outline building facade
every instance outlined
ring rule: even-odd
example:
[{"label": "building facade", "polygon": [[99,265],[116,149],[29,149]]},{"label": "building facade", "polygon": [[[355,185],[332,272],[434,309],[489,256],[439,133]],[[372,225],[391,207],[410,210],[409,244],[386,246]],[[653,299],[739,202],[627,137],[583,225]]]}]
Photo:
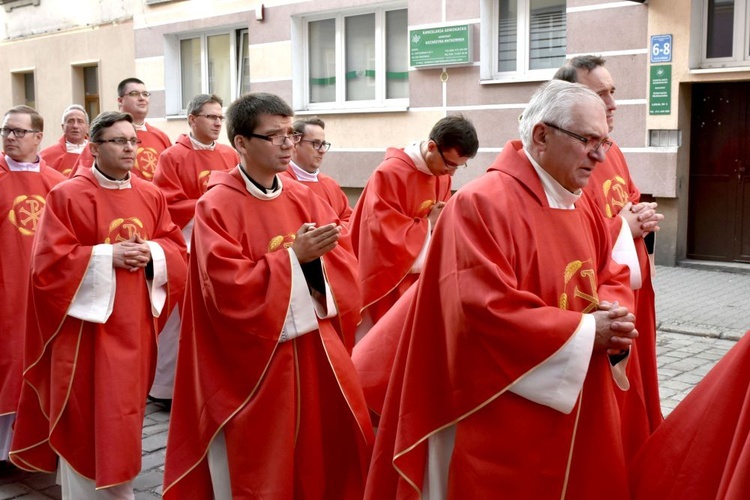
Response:
[{"label": "building facade", "polygon": [[[617,85],[618,107],[613,135],[627,158],[634,178],[645,197],[657,201],[666,218],[656,239],[656,263],[672,265],[685,258],[750,263],[750,174],[745,157],[750,89],[750,0],[669,0],[627,1],[589,0],[316,0],[243,1],[177,0],[82,1],[72,13],[64,0],[0,0],[3,25],[0,34],[0,75],[10,92],[0,93],[0,108],[30,101],[49,121],[45,145],[57,139],[56,118],[69,103],[97,100],[100,111],[116,108],[116,82],[133,74],[144,81],[152,94],[149,120],[175,138],[186,129],[185,105],[195,93],[216,92],[228,103],[243,92],[272,91],[290,102],[298,115],[316,114],[325,120],[327,138],[333,145],[322,167],[355,199],[386,148],[425,138],[434,122],[447,114],[460,113],[472,119],[479,133],[480,149],[476,158],[455,176],[456,188],[482,174],[505,144],[517,136],[517,121],[533,91],[569,57],[586,54],[603,55]],[[90,89],[96,75],[96,94]]]}]

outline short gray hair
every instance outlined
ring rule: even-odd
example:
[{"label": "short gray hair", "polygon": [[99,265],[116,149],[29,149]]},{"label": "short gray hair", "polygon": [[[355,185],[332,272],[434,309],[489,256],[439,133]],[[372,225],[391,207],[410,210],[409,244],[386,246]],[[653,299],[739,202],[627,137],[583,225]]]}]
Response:
[{"label": "short gray hair", "polygon": [[75,110],[80,111],[84,114],[85,120],[88,125],[89,121],[89,117],[84,107],[78,104],[72,104],[65,109],[62,115],[61,124],[65,124],[67,116],[71,111]]},{"label": "short gray hair", "polygon": [[586,86],[576,83],[571,83],[561,80],[552,80],[541,85],[532,97],[521,118],[518,129],[523,146],[528,150],[531,146],[534,126],[539,123],[548,122],[566,129],[572,125],[572,111],[574,107],[587,101],[591,101],[605,110],[606,108],[601,98]]},{"label": "short gray hair", "polygon": [[201,112],[204,105],[208,103],[217,103],[221,106],[223,106],[223,100],[218,96],[214,94],[198,94],[192,98],[188,105],[187,110],[188,115],[192,115],[195,116]]}]

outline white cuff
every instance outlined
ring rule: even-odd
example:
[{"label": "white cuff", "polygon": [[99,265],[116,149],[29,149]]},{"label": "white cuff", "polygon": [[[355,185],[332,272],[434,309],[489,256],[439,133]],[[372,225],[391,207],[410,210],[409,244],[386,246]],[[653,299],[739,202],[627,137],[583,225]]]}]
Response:
[{"label": "white cuff", "polygon": [[284,326],[280,337],[279,342],[284,342],[318,329],[318,323],[314,304],[310,294],[306,279],[296,255],[292,249],[288,247],[292,269],[292,286],[290,302]]},{"label": "white cuff", "polygon": [[67,315],[89,322],[103,324],[107,321],[113,310],[116,289],[115,270],[113,266],[113,244],[100,244],[93,247],[91,258],[80,285],[67,311]]},{"label": "white cuff", "polygon": [[572,338],[557,352],[541,364],[525,375],[509,389],[513,393],[539,404],[544,405],[566,414],[571,412],[577,400],[584,383],[592,353],[596,326],[594,317],[589,314],[583,314],[583,318]]},{"label": "white cuff", "polygon": [[147,280],[148,289],[151,301],[152,313],[154,317],[159,317],[165,304],[167,296],[167,284],[168,280],[166,259],[164,251],[159,244],[152,241],[146,241],[150,250],[153,268],[153,280]]},{"label": "white cuff", "polygon": [[415,261],[409,271],[410,274],[419,274],[423,269],[427,253],[431,240],[432,227],[431,223],[429,219],[427,219],[428,225],[428,229],[426,237],[422,247]]},{"label": "white cuff", "polygon": [[194,218],[189,221],[181,231],[185,240],[187,248],[187,252],[190,253],[190,249],[191,239],[192,234],[194,225]]},{"label": "white cuff", "polygon": [[642,280],[638,256],[631,231],[627,222],[624,217],[620,216],[622,220],[621,229],[613,246],[612,253],[612,260],[619,264],[627,266],[630,270],[630,283],[631,289],[635,290],[641,288],[642,284]]}]

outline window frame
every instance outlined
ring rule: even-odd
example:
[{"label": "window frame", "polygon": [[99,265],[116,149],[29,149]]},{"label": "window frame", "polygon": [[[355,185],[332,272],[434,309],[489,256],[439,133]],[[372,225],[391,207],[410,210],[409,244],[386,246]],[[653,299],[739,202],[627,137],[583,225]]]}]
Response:
[{"label": "window frame", "polygon": [[184,32],[170,35],[166,37],[165,60],[166,82],[166,116],[183,116],[187,115],[187,109],[183,105],[183,96],[182,79],[183,75],[181,42],[185,40],[200,39],[200,56],[201,64],[200,81],[201,87],[199,92],[209,94],[208,57],[208,37],[223,35],[229,35],[229,55],[230,59],[228,80],[230,85],[230,96],[221,96],[226,106],[240,95],[242,71],[241,67],[243,54],[247,54],[249,47],[238,47],[243,38],[249,41],[249,30],[247,25],[238,24],[212,29]]},{"label": "window frame", "polygon": [[[331,11],[297,16],[293,23],[297,28],[298,36],[298,46],[293,59],[299,62],[300,71],[294,74],[293,81],[295,99],[294,106],[297,110],[314,112],[337,111],[378,110],[387,111],[391,109],[403,110],[409,106],[409,97],[397,98],[387,98],[386,59],[386,12],[409,9],[407,4],[399,2],[349,9],[342,11]],[[355,16],[375,14],[375,99],[346,101],[346,63],[345,28],[346,18]],[[333,19],[335,23],[334,45],[336,53],[334,58],[336,66],[335,73],[336,82],[335,101],[310,103],[310,60],[309,23]],[[408,69],[408,43],[404,55]]]},{"label": "window frame", "polygon": [[709,0],[703,0],[701,8],[700,32],[701,36],[700,45],[701,49],[700,56],[700,67],[708,69],[731,67],[747,67],[750,63],[750,18],[750,6],[748,0],[735,0],[733,26],[732,55],[728,57],[710,58],[707,57],[708,41]]},{"label": "window frame", "polygon": [[[530,6],[531,0],[518,0],[518,13],[516,37],[516,71],[499,71],[498,65],[499,51],[499,45],[498,40],[500,27],[499,14],[499,0],[482,0],[480,6],[480,30],[481,34],[480,57],[480,80],[484,83],[497,83],[546,81],[553,77],[558,68],[534,69],[529,69],[531,57],[530,50]],[[567,17],[568,1],[565,0],[565,14]],[[566,54],[567,52],[567,19],[566,21]]]}]

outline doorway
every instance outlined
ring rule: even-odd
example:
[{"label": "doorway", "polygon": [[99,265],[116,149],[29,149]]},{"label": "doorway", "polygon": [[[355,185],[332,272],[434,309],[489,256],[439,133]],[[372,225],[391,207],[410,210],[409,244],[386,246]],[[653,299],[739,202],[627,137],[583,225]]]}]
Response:
[{"label": "doorway", "polygon": [[694,84],[692,91],[692,103],[687,258],[693,259],[750,263],[750,82],[724,82],[707,84]]}]

